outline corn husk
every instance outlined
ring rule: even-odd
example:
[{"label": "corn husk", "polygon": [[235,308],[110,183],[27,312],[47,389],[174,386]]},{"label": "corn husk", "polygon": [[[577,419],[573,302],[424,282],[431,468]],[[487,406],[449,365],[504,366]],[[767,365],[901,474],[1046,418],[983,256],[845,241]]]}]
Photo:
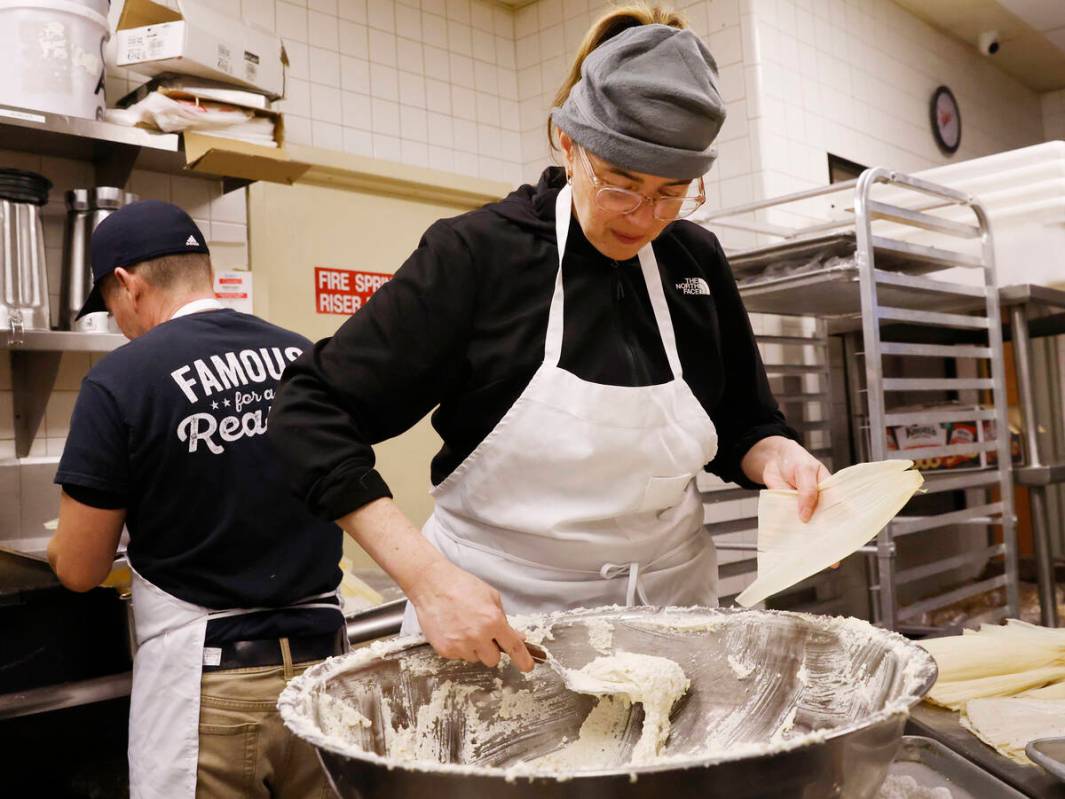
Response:
[{"label": "corn husk", "polygon": [[1011,618],[1004,626],[983,624],[978,631],[967,630],[963,635],[921,640],[917,642],[931,654],[937,663],[940,682],[955,682],[1026,671],[1052,665],[1065,665],[1065,629],[1044,628]]},{"label": "corn husk", "polygon": [[1022,698],[1045,699],[1065,699],[1065,680],[1050,684],[1040,688],[1027,690],[1017,695]]},{"label": "corn husk", "polygon": [[812,518],[804,525],[798,518],[798,492],[791,490],[762,490],[759,496],[758,527],[758,577],[735,599],[739,605],[750,607],[847,557],[871,540],[901,510],[923,483],[923,478],[910,460],[891,460],[856,465],[839,471],[821,483],[818,505]]},{"label": "corn husk", "polygon": [[1029,741],[1040,738],[1065,736],[1065,699],[999,698],[989,699],[975,699],[969,702],[959,722],[983,741],[1016,762],[1027,765],[1031,764],[1024,751]]},{"label": "corn husk", "polygon": [[[954,710],[963,710],[969,702],[976,699],[992,697],[1009,697],[1027,690],[1039,688],[1065,679],[1065,665],[1056,665],[1008,673],[1003,673],[974,679],[957,681],[937,681],[926,698],[930,702]],[[1010,653],[1004,652],[1003,656],[1008,657]]]}]

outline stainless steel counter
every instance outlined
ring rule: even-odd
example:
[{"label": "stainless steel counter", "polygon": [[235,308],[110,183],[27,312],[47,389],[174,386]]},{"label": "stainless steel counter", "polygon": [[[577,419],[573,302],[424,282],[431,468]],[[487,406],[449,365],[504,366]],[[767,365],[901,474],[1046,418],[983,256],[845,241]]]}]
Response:
[{"label": "stainless steel counter", "polygon": [[18,603],[21,595],[25,593],[60,588],[60,583],[49,566],[45,563],[8,553],[0,550],[0,606]]},{"label": "stainless steel counter", "polygon": [[905,731],[910,734],[926,736],[940,742],[1023,793],[1031,799],[1065,799],[1065,785],[1036,766],[1023,766],[1001,755],[959,724],[958,713],[921,703],[912,712]]}]

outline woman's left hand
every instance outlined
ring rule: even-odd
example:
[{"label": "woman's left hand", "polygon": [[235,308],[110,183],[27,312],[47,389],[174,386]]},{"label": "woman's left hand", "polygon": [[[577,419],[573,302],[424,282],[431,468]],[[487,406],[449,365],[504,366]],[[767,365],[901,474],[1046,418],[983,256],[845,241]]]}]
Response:
[{"label": "woman's left hand", "polygon": [[799,491],[799,519],[805,524],[812,516],[819,502],[819,483],[831,475],[828,469],[802,446],[793,440],[780,436],[772,436],[761,440],[750,449],[741,464],[744,472],[752,481],[760,482],[770,489],[793,489]]}]

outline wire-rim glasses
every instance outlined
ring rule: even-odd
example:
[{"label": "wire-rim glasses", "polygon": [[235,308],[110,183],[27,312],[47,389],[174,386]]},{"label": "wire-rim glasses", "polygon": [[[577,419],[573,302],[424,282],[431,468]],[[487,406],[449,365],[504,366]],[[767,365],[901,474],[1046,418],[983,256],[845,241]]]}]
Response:
[{"label": "wire-rim glasses", "polygon": [[660,221],[673,221],[690,216],[706,202],[703,178],[698,178],[698,189],[696,194],[690,193],[676,197],[665,195],[650,196],[637,192],[612,186],[603,181],[596,173],[583,147],[577,146],[578,154],[595,188],[594,198],[597,206],[604,211],[625,215],[634,213],[645,203],[651,204],[654,218]]}]

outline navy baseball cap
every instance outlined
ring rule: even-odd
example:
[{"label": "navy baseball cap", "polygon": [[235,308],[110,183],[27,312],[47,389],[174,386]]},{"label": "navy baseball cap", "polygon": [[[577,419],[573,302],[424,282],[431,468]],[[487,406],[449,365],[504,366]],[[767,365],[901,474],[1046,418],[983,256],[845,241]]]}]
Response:
[{"label": "navy baseball cap", "polygon": [[210,253],[203,234],[185,211],[169,203],[153,200],[146,200],[131,204],[117,210],[101,222],[93,232],[91,240],[93,287],[77,318],[90,313],[107,311],[100,289],[101,281],[119,267],[127,267],[162,256],[189,253]]}]

